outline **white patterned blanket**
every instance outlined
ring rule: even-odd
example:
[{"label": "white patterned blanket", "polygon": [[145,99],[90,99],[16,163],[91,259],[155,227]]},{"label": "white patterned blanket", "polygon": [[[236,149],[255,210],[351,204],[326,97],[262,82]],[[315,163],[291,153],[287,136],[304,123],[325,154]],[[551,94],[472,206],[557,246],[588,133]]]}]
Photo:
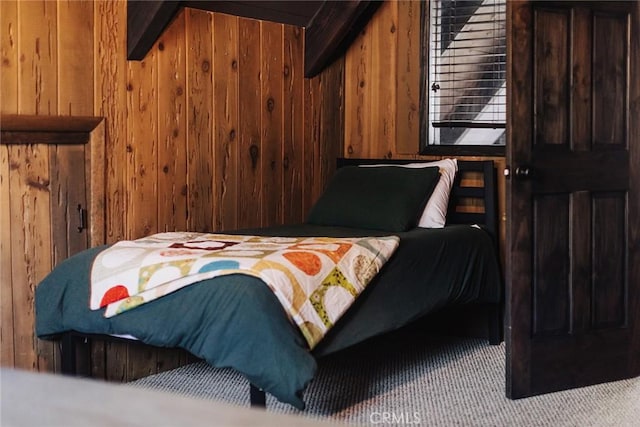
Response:
[{"label": "white patterned blanket", "polygon": [[311,349],[315,346],[388,260],[400,243],[397,236],[349,238],[302,237],[268,237],[216,234],[170,232],[157,234],[133,241],[120,241],[98,255],[92,267],[90,307],[95,310],[106,306],[105,316],[110,317],[200,281],[222,275],[243,274],[260,278],[269,286],[293,321],[299,326]]}]

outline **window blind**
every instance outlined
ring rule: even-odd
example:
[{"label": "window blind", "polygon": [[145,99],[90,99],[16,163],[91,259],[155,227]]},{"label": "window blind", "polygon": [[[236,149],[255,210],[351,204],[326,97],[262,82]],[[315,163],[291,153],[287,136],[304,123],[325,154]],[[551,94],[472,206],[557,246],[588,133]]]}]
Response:
[{"label": "window blind", "polygon": [[471,0],[467,1],[447,0],[431,1],[431,33],[430,54],[431,64],[430,71],[431,83],[429,87],[430,115],[431,126],[435,128],[504,128],[506,120],[506,0]]}]

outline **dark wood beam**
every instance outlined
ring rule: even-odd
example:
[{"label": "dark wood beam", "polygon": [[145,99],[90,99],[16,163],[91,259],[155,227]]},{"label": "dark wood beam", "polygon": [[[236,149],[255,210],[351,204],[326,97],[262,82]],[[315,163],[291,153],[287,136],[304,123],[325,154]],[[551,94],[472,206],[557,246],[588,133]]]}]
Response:
[{"label": "dark wood beam", "polygon": [[127,58],[130,60],[142,60],[146,54],[151,48],[164,29],[167,27],[182,5],[180,1],[155,0],[151,1],[128,0],[127,5]]},{"label": "dark wood beam", "polygon": [[339,56],[343,54],[353,40],[364,27],[383,1],[357,0],[348,0],[346,1],[325,1],[305,29],[305,77],[313,77]]}]

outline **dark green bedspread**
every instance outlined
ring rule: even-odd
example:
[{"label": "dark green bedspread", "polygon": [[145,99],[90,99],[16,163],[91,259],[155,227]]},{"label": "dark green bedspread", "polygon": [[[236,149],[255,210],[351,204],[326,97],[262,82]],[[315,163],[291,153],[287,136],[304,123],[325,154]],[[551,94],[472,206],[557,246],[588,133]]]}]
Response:
[{"label": "dark green bedspread", "polygon": [[[241,275],[219,277],[201,282],[111,318],[104,318],[101,311],[89,311],[89,278],[92,260],[105,246],[84,251],[63,262],[39,284],[36,290],[36,332],[40,338],[50,338],[70,330],[86,333],[131,335],[148,344],[167,347],[180,347],[218,367],[231,367],[239,371],[251,382],[282,401],[303,409],[302,392],[316,372],[316,357],[337,351],[376,335],[396,329],[434,310],[454,304],[499,302],[502,292],[499,268],[491,239],[484,231],[468,226],[452,226],[442,229],[417,229],[399,234],[401,243],[397,251],[342,318],[311,353],[298,329],[289,320],[274,294],[257,278]],[[242,230],[242,234],[282,236],[340,236],[347,237],[389,234],[378,231],[304,225]]]}]

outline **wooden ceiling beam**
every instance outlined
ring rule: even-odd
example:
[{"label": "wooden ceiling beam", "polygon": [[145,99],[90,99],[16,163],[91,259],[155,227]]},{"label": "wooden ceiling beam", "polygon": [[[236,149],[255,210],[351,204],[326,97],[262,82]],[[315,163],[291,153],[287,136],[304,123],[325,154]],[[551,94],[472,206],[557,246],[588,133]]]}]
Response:
[{"label": "wooden ceiling beam", "polygon": [[158,38],[162,32],[170,23],[182,5],[180,1],[154,0],[128,0],[127,5],[127,58],[130,60],[142,60]]},{"label": "wooden ceiling beam", "polygon": [[353,40],[366,24],[383,1],[357,0],[349,0],[347,1],[325,1],[305,29],[305,77],[312,77],[316,75],[326,66],[339,56],[344,53]]}]

